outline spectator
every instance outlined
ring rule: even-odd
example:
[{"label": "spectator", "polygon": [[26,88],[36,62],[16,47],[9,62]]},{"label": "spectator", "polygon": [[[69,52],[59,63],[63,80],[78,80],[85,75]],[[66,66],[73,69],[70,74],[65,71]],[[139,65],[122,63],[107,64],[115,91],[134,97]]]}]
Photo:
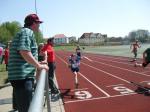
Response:
[{"label": "spectator", "polygon": [[55,84],[54,83],[53,78],[54,80],[54,72],[56,67],[55,62],[55,54],[53,46],[54,44],[53,39],[55,38],[50,38],[47,40],[47,44],[43,47],[42,52],[46,53],[45,54],[45,60],[44,61],[48,63],[49,71],[48,72],[49,86],[51,90],[51,93],[54,94],[58,94],[59,92]]},{"label": "spectator", "polygon": [[2,57],[3,51],[3,47],[0,46],[0,59],[2,65]]},{"label": "spectator", "polygon": [[34,76],[36,68],[39,70],[44,69],[48,70],[48,66],[40,64],[38,61],[37,57],[38,55],[37,48],[37,44],[35,38],[34,32],[38,32],[39,30],[39,26],[42,22],[42,20],[41,22],[36,14],[30,14],[25,18],[24,23],[25,23],[23,28],[19,31],[12,41],[11,45],[10,46],[10,51],[8,67],[8,78],[13,88],[13,108],[18,110],[20,112],[28,112],[28,110],[32,97],[33,84],[35,76]]},{"label": "spectator", "polygon": [[5,52],[5,48],[3,48],[2,52],[1,56],[2,54],[1,63],[2,65],[4,60],[5,55],[4,50]]},{"label": "spectator", "polygon": [[4,61],[6,66],[6,70],[7,72],[8,64],[9,52],[9,44],[8,44],[5,49],[4,54]]}]

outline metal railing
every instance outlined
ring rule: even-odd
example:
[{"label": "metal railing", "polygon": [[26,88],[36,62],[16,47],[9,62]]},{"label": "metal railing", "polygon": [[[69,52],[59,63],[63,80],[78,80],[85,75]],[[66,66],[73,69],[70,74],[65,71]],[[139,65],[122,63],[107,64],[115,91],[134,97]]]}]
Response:
[{"label": "metal railing", "polygon": [[45,100],[47,101],[47,112],[51,112],[50,108],[50,104],[49,91],[48,81],[48,77],[47,73],[45,69],[42,69],[40,73],[40,76],[38,81],[37,84],[34,94],[33,98],[30,105],[28,112],[41,112],[43,111],[44,103],[44,95],[46,89],[46,94],[45,98],[46,96]]}]

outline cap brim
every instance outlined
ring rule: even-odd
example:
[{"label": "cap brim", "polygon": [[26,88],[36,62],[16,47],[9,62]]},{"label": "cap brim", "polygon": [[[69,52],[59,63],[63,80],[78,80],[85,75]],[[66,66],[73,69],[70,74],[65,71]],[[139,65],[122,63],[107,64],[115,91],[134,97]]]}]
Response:
[{"label": "cap brim", "polygon": [[43,21],[37,21],[35,22],[43,23]]}]

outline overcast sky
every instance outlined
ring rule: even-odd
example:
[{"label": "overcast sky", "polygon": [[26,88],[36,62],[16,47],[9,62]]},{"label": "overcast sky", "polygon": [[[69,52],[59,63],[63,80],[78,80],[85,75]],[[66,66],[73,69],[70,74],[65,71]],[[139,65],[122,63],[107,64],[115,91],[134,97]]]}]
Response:
[{"label": "overcast sky", "polygon": [[40,28],[45,38],[47,38],[55,35],[56,34],[64,34],[67,36],[73,36],[80,37],[83,33],[87,33],[89,32],[106,34],[110,37],[111,36],[120,36],[124,37],[126,35],[131,31],[139,29],[143,29],[148,30],[150,31],[150,0],[2,0],[0,2],[1,6],[0,7],[0,23],[2,23],[8,21],[19,21],[23,27],[23,23],[25,16],[31,13],[36,13],[35,6],[35,1],[36,1],[37,14],[39,15],[40,19],[44,21]]}]

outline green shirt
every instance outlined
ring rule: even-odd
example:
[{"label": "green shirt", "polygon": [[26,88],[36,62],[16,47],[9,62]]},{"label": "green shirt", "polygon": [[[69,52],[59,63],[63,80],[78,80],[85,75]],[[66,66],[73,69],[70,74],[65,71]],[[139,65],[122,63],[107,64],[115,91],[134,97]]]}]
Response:
[{"label": "green shirt", "polygon": [[13,40],[10,47],[10,53],[8,67],[8,79],[11,80],[19,80],[29,78],[34,78],[35,68],[34,66],[30,64],[26,61],[24,59],[19,52],[21,50],[23,50],[30,51],[35,58],[37,59],[38,54],[37,51],[37,45],[35,40],[35,36],[32,30],[31,30],[27,28],[22,28],[20,32],[18,33],[17,34]]}]

